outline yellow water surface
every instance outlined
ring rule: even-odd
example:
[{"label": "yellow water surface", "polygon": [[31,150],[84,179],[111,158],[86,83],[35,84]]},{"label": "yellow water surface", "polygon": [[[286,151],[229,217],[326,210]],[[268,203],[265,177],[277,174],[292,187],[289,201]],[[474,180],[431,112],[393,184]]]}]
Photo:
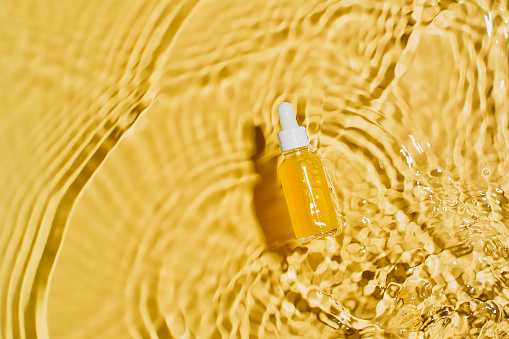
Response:
[{"label": "yellow water surface", "polygon": [[[4,0],[0,6],[0,338],[505,338],[509,332],[509,78],[508,61],[509,7],[507,1],[415,1],[144,0]],[[320,157],[325,159],[346,224],[341,233],[299,246],[295,240],[277,172],[279,155],[277,106],[285,100],[293,104]]]}]

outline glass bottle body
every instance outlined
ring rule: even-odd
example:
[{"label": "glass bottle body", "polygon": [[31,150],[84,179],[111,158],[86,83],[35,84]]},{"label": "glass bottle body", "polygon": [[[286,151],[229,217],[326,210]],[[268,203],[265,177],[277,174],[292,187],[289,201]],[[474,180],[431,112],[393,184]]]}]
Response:
[{"label": "glass bottle body", "polygon": [[335,233],[340,225],[340,216],[334,196],[334,189],[331,181],[326,169],[323,164],[322,160],[309,145],[284,152],[284,160],[279,169],[279,174],[297,240],[302,243],[323,235],[327,235]]}]

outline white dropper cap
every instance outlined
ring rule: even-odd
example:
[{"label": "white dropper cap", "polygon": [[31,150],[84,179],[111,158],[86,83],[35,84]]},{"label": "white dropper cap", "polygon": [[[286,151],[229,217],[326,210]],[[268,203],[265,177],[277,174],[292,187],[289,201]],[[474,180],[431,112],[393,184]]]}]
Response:
[{"label": "white dropper cap", "polygon": [[278,112],[282,131],[278,133],[278,136],[281,149],[282,152],[301,147],[307,146],[309,145],[309,141],[307,136],[305,127],[299,126],[297,122],[295,113],[291,104],[287,102],[282,102],[278,107]]}]

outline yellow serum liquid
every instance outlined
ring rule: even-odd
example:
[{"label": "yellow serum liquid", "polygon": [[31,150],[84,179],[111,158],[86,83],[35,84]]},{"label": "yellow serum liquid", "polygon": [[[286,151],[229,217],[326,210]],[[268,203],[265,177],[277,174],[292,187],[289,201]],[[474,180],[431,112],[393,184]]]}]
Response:
[{"label": "yellow serum liquid", "polygon": [[279,168],[279,174],[292,222],[296,237],[299,242],[306,242],[318,236],[334,234],[340,226],[339,214],[333,197],[334,189],[331,181],[320,157],[314,153],[310,146],[304,146],[284,152],[284,160]]}]

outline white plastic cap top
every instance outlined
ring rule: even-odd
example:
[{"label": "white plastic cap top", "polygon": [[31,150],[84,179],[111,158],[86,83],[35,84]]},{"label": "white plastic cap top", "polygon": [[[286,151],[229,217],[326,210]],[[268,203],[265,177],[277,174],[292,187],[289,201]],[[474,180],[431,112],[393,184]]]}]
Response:
[{"label": "white plastic cap top", "polygon": [[278,107],[278,112],[282,131],[278,133],[279,140],[282,153],[283,152],[293,149],[301,147],[308,146],[309,142],[306,132],[305,127],[299,126],[297,122],[295,113],[291,104],[287,102],[282,102]]}]

